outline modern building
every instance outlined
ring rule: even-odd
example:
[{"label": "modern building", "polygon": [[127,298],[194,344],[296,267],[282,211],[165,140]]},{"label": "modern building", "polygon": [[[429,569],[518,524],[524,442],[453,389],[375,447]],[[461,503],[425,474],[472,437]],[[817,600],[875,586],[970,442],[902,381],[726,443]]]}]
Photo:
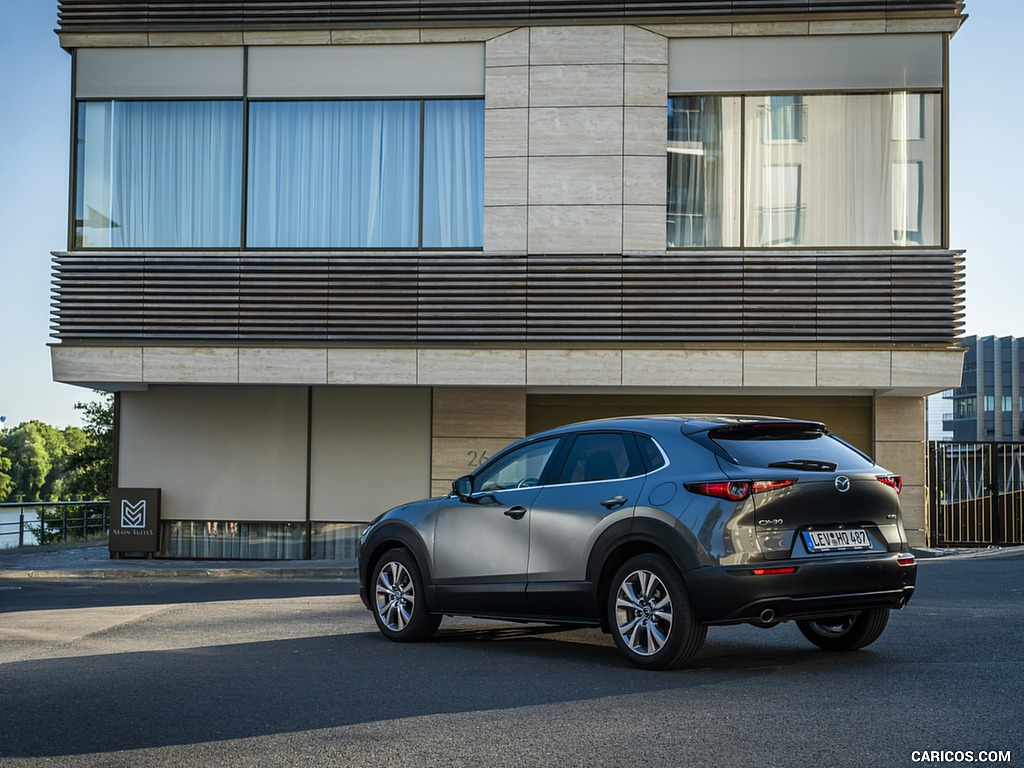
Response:
[{"label": "modern building", "polygon": [[297,558],[349,555],[361,525],[395,503],[440,493],[514,438],[549,426],[593,417],[650,412],[742,412],[819,419],[906,479],[902,497],[912,543],[925,542],[926,396],[960,383],[963,256],[948,240],[948,46],[966,15],[957,0],[801,0],[683,0],[651,3],[447,2],[362,3],[334,0],[290,4],[265,0],[61,0],[59,39],[73,59],[71,195],[67,246],[54,254],[54,380],[117,392],[117,486],[161,489],[163,555]]},{"label": "modern building", "polygon": [[953,431],[947,427],[947,422],[952,419],[952,404],[948,398],[953,390],[947,390],[943,392],[931,395],[926,399],[927,433],[929,441],[948,441],[953,439]]},{"label": "modern building", "polygon": [[950,417],[944,422],[944,428],[952,431],[952,439],[959,441],[1024,442],[1024,398],[1021,383],[1024,378],[1024,340],[1014,337],[972,336],[964,339],[960,344],[966,349],[961,385],[945,395],[952,405]]}]

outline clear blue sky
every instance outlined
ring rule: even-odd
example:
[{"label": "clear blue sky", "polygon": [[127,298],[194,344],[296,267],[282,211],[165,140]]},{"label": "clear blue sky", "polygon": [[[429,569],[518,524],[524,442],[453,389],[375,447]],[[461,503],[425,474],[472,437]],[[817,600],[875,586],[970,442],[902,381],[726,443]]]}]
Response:
[{"label": "clear blue sky", "polygon": [[[0,73],[5,84],[0,120],[0,230],[5,234],[0,245],[0,409],[9,426],[37,418],[60,427],[81,422],[73,403],[94,398],[91,391],[52,382],[47,345],[49,336],[50,252],[66,247],[69,138],[70,56],[59,48],[56,34],[56,0],[3,0],[0,18],[5,30],[0,43]],[[951,45],[951,247],[968,250],[966,334],[1024,336],[1024,292],[1019,241],[1011,233],[1024,219],[1024,149],[1024,102],[1017,93],[1024,70],[1024,49],[1018,35],[1024,24],[1024,3],[1020,0],[967,0],[968,19]]]}]

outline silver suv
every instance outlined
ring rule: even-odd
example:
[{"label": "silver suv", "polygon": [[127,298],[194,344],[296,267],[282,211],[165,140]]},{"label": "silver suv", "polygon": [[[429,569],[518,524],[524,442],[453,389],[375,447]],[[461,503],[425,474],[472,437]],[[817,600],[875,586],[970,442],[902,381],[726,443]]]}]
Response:
[{"label": "silver suv", "polygon": [[456,479],[448,496],[398,506],[375,519],[361,535],[359,561],[360,595],[384,637],[397,641],[421,641],[435,634],[443,615],[600,626],[637,667],[668,668],[686,664],[700,648],[709,625],[748,623],[767,627],[792,619],[811,643],[828,650],[853,650],[874,642],[885,628],[890,610],[904,607],[914,591],[917,564],[908,550],[898,499],[902,480],[815,422],[748,416],[650,416],[586,422],[539,433],[510,445],[471,475]]}]

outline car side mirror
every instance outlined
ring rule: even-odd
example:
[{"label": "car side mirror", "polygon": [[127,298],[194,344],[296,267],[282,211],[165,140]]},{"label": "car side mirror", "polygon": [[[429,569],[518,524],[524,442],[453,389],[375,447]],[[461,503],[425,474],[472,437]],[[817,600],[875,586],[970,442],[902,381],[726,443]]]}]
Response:
[{"label": "car side mirror", "polygon": [[453,493],[463,502],[467,502],[471,500],[471,495],[473,491],[473,481],[471,475],[465,475],[454,480],[452,484]]}]

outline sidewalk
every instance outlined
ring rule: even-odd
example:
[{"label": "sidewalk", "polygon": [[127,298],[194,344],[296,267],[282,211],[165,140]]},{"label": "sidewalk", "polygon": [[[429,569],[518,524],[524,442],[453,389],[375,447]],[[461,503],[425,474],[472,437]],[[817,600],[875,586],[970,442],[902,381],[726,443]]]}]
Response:
[{"label": "sidewalk", "polygon": [[[8,553],[0,549],[0,578],[128,578],[157,576],[172,577],[318,577],[350,578],[357,575],[356,560],[277,560],[269,561],[247,560],[182,560],[137,558],[111,560],[106,544],[95,544],[74,548]],[[919,563],[985,558],[1024,556],[1024,547],[989,547],[985,548],[913,549]]]},{"label": "sidewalk", "polygon": [[104,543],[66,549],[50,549],[13,553],[0,550],[0,578],[43,578],[52,579],[75,578],[129,578],[158,576],[173,577],[354,577],[357,573],[356,560],[183,560],[135,558],[127,559],[110,559],[108,547]]}]

